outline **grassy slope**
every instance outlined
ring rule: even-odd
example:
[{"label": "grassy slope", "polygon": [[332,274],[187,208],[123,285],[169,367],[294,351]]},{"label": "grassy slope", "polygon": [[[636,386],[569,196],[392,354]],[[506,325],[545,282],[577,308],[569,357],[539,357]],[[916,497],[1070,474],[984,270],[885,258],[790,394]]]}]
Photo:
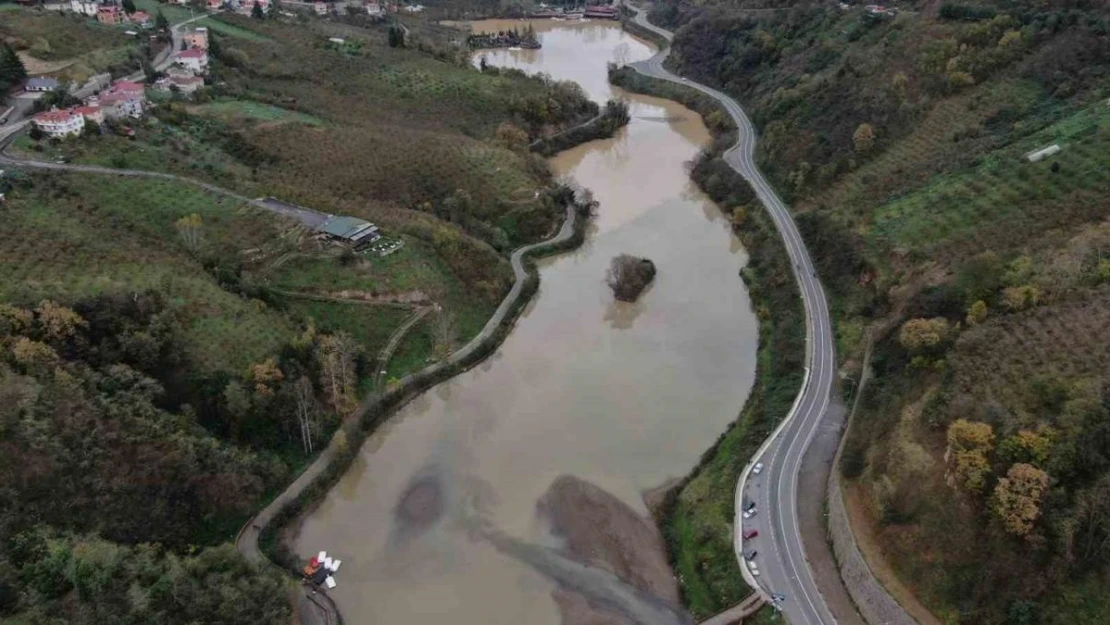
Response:
[{"label": "grassy slope", "polygon": [[[937,20],[935,8],[892,20],[869,20],[860,11],[813,10],[745,17],[731,10],[750,2],[709,2],[727,10],[718,13],[663,10],[659,16],[683,22],[675,57],[684,71],[722,85],[746,103],[762,130],[760,158],[799,212],[799,222],[832,293],[841,357],[850,370],[859,354],[866,326],[894,329],[907,318],[943,316],[959,331],[970,303],[983,298],[990,310],[987,321],[925,355],[905,352],[894,333],[880,333],[874,362],[878,373],[850,439],[845,471],[863,481],[878,538],[900,578],[945,620],[972,623],[1103,622],[1106,609],[1095,590],[1106,556],[1073,556],[1067,532],[1099,532],[1075,513],[1077,500],[1092,493],[1104,465],[1095,457],[1084,458],[1080,472],[1071,464],[1100,421],[1079,409],[1110,382],[1101,368],[1108,347],[1097,285],[1108,277],[1099,267],[1107,241],[1102,223],[1110,213],[1106,143],[1110,138],[1104,71],[1107,40],[1083,11],[1056,23],[1068,9],[1009,3],[1022,22]],[[990,512],[988,497],[964,497],[945,484],[945,427],[957,417],[990,422],[1000,440],[1019,430],[1051,425],[1059,433],[1044,467],[1054,479],[1031,543],[1006,535]],[[959,43],[940,59],[940,68],[968,68],[975,85],[948,86],[926,59],[949,36]],[[1014,312],[1005,305],[1002,288],[1032,285],[1043,294],[1035,311]],[[1024,152],[1058,141],[1065,150],[1046,163],[1022,163]],[[855,152],[852,133],[864,120],[877,128],[872,150]],[[987,496],[1013,459],[992,453]],[[1059,388],[1065,407],[1045,404],[1032,396],[1042,388]],[[1000,44],[1008,29],[1022,33],[1014,49]],[[898,71],[908,76],[902,93],[894,84]],[[1041,575],[1014,575],[1014,571],[1036,569]]]},{"label": "grassy slope", "polygon": [[259,244],[273,233],[272,219],[185,185],[169,182],[72,175],[33,177],[34,188],[10,193],[0,259],[4,277],[0,285],[0,294],[7,299],[34,301],[47,296],[65,302],[107,292],[125,292],[149,289],[164,290],[185,303],[189,313],[188,336],[190,354],[202,369],[238,371],[276,351],[293,334],[294,326],[281,314],[222,289],[180,242],[172,222],[185,215],[197,212],[204,220],[204,250],[225,255]]},{"label": "grassy slope", "polygon": [[18,50],[26,53],[38,60],[46,62],[74,61],[55,74],[62,79],[83,81],[93,74],[130,67],[129,58],[131,51],[137,49],[134,39],[123,34],[123,29],[101,25],[92,20],[71,15],[20,8],[5,11],[0,24],[0,40],[8,41]]}]

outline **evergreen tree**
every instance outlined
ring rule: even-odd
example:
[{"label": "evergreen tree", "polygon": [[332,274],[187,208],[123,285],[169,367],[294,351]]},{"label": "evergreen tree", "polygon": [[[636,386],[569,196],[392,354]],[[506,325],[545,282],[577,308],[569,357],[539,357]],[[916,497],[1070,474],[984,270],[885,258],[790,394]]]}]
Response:
[{"label": "evergreen tree", "polygon": [[133,14],[137,10],[133,0],[122,0],[122,6],[123,10],[129,15]]},{"label": "evergreen tree", "polygon": [[253,6],[251,14],[253,18],[261,20],[265,18],[265,14],[262,7],[260,3],[256,1]]},{"label": "evergreen tree", "polygon": [[16,53],[14,49],[8,43],[0,43],[0,94],[7,91],[27,78],[27,72],[21,60]]},{"label": "evergreen tree", "polygon": [[164,15],[160,9],[156,14],[155,23],[156,29],[160,31],[164,31],[169,29],[169,23],[167,19]]},{"label": "evergreen tree", "polygon": [[404,47],[404,32],[401,27],[394,25],[390,27],[388,34],[388,40],[390,47]]}]

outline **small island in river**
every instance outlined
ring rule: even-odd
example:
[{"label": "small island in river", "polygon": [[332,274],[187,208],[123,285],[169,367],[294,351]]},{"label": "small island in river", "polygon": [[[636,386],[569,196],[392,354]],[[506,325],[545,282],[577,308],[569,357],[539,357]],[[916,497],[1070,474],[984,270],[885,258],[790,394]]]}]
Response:
[{"label": "small island in river", "polygon": [[635,301],[655,277],[656,271],[654,263],[650,259],[636,257],[628,254],[622,254],[613,258],[605,280],[618,300],[629,302]]}]

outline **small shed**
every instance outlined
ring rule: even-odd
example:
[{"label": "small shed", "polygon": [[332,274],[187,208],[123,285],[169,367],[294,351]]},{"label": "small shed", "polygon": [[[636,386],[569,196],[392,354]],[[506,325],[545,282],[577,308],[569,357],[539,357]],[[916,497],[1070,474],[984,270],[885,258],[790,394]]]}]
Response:
[{"label": "small shed", "polygon": [[1026,153],[1025,157],[1028,162],[1033,163],[1040,161],[1061,151],[1059,144],[1054,144],[1049,146]]}]

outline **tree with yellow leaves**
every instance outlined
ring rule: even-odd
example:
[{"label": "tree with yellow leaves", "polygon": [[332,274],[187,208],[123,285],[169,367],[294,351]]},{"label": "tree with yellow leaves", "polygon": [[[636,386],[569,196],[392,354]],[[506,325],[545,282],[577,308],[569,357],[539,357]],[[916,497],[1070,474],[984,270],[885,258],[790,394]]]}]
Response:
[{"label": "tree with yellow leaves", "polygon": [[995,437],[991,425],[960,419],[950,425],[947,432],[948,447],[945,456],[950,466],[950,479],[960,488],[968,492],[976,493],[981,491],[990,473],[989,455],[993,449]]},{"label": "tree with yellow leaves", "polygon": [[1006,477],[1000,479],[994,491],[991,508],[995,515],[1000,520],[1007,531],[1018,536],[1027,537],[1032,531],[1035,523],[1042,513],[1040,507],[1043,496],[1049,485],[1050,479],[1047,473],[1029,464],[1019,463],[1011,466]]},{"label": "tree with yellow leaves", "polygon": [[249,378],[253,383],[255,392],[259,397],[267,398],[273,395],[277,385],[285,376],[279,367],[275,358],[271,357],[262,362],[252,365],[249,372]]},{"label": "tree with yellow leaves", "polygon": [[949,334],[949,326],[947,320],[941,317],[930,319],[911,319],[903,324],[899,333],[899,343],[909,351],[916,351],[933,347],[945,340]]},{"label": "tree with yellow leaves", "polygon": [[853,137],[854,148],[857,153],[865,153],[869,151],[873,148],[875,139],[875,132],[873,127],[868,123],[861,123],[854,132]]},{"label": "tree with yellow leaves", "polygon": [[978,300],[972,304],[968,311],[966,320],[969,325],[975,325],[981,323],[988,316],[988,305],[982,300]]},{"label": "tree with yellow leaves", "polygon": [[199,251],[201,238],[202,220],[201,215],[194,213],[178,219],[175,223],[175,227],[186,247],[191,253],[195,254]]},{"label": "tree with yellow leaves", "polygon": [[43,300],[35,310],[39,324],[45,337],[53,341],[63,341],[73,336],[79,328],[87,327],[87,322],[79,315],[71,309],[50,300]]}]

